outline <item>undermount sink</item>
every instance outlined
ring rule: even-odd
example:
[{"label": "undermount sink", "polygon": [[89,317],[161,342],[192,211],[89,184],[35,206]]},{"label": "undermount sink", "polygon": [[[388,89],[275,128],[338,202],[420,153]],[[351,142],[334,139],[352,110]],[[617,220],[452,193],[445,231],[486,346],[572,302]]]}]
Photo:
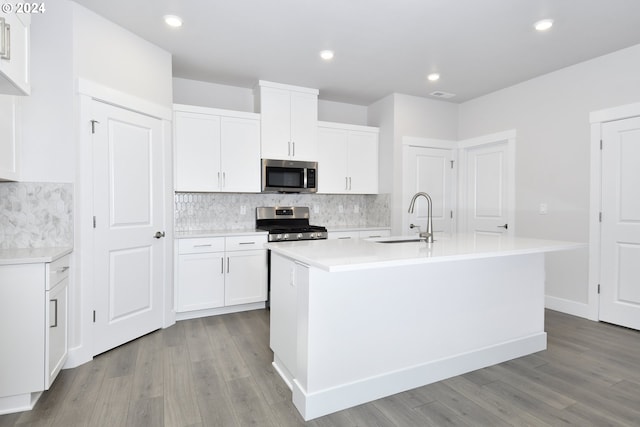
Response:
[{"label": "undermount sink", "polygon": [[416,242],[420,242],[425,240],[423,239],[419,239],[414,238],[410,239],[392,240],[379,240],[375,242],[378,243],[383,243],[387,244],[394,243],[401,243]]}]

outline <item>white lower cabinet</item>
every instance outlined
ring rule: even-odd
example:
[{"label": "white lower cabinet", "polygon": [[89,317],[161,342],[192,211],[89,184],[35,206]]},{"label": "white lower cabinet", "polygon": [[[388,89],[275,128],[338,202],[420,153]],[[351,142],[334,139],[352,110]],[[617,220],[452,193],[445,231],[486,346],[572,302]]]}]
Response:
[{"label": "white lower cabinet", "polygon": [[222,237],[178,239],[177,252],[176,312],[182,313],[247,304],[264,302],[267,298],[267,253],[263,246],[268,241],[265,234]]},{"label": "white lower cabinet", "polygon": [[339,239],[343,240],[350,239],[360,239],[375,238],[386,237],[390,236],[390,229],[386,228],[377,228],[373,229],[358,229],[338,231],[328,231],[328,239]]},{"label": "white lower cabinet", "polygon": [[42,391],[49,389],[66,360],[68,352],[68,300],[69,256],[65,256],[52,262],[44,262],[4,265],[0,266],[0,340],[2,347],[0,354],[0,414],[21,411],[31,409]]}]

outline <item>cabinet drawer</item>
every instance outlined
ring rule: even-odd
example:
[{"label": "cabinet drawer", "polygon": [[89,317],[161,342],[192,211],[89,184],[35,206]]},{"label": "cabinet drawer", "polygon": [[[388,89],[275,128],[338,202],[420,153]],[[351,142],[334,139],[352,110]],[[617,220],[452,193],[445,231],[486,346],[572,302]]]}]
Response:
[{"label": "cabinet drawer", "polygon": [[224,251],[224,237],[217,237],[215,238],[201,238],[183,239],[179,239],[178,244],[178,254],[215,252]]},{"label": "cabinet drawer", "polygon": [[264,235],[256,235],[240,236],[226,237],[226,250],[230,251],[249,250],[264,249],[264,244],[267,243],[267,238],[266,234]]},{"label": "cabinet drawer", "polygon": [[69,256],[64,256],[50,263],[49,264],[49,279],[47,283],[46,290],[50,290],[57,284],[69,276],[70,258]]},{"label": "cabinet drawer", "polygon": [[359,233],[359,237],[363,239],[372,238],[389,237],[390,235],[390,230],[388,229],[382,229],[380,230],[368,230],[360,231]]}]

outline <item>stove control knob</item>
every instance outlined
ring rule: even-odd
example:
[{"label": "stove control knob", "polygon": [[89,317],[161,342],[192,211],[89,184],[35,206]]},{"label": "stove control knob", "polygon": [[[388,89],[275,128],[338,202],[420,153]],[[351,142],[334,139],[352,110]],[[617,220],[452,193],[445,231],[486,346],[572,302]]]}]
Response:
[{"label": "stove control knob", "polygon": [[298,239],[302,239],[303,238],[303,234],[302,233],[298,233],[297,236]]},{"label": "stove control knob", "polygon": [[283,238],[284,240],[288,240],[289,238],[289,234],[284,234]]},{"label": "stove control knob", "polygon": [[282,238],[282,234],[277,234],[275,237],[276,240],[281,240]]}]

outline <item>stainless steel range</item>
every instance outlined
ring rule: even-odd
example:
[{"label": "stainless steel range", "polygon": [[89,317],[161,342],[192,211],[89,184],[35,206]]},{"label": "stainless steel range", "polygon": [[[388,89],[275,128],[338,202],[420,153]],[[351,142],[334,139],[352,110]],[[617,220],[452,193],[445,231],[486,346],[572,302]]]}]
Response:
[{"label": "stainless steel range", "polygon": [[327,239],[327,229],[322,226],[309,225],[309,207],[258,207],[256,210],[256,228],[270,232],[268,233],[268,242],[307,240],[312,240]]}]

